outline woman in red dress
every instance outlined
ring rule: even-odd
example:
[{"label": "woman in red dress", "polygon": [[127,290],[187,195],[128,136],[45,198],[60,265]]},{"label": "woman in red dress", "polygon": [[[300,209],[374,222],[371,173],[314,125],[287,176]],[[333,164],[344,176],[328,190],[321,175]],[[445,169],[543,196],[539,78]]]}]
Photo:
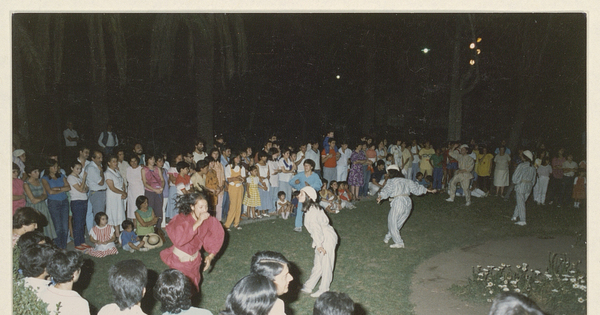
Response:
[{"label": "woman in red dress", "polygon": [[204,193],[193,191],[192,193],[183,195],[178,198],[176,202],[176,206],[179,214],[173,217],[165,229],[174,246],[161,251],[160,255],[163,262],[173,269],[177,269],[190,278],[198,291],[201,278],[200,269],[202,262],[202,256],[199,249],[203,248],[208,255],[204,259],[205,265],[203,271],[208,270],[212,261],[221,248],[224,238],[224,231],[222,225],[215,217],[210,215],[207,197]]}]

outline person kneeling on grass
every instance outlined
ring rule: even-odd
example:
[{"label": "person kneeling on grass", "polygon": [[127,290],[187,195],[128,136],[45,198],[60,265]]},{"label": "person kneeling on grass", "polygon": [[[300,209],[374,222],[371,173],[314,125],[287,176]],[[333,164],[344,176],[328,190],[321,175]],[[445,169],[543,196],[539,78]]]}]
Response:
[{"label": "person kneeling on grass", "polygon": [[140,307],[142,299],[146,293],[147,275],[147,269],[143,263],[139,260],[124,260],[116,263],[109,269],[108,274],[109,276],[108,281],[115,303],[108,304],[101,308],[97,315],[130,314],[145,314]]},{"label": "person kneeling on grass", "polygon": [[133,222],[129,220],[124,220],[122,224],[123,231],[121,234],[121,241],[123,249],[132,253],[136,250],[143,251],[147,251],[148,249],[143,247],[145,243],[143,240],[139,241],[138,237],[133,230]]},{"label": "person kneeling on grass", "polygon": [[390,245],[391,248],[404,248],[404,243],[400,235],[400,230],[408,218],[410,214],[412,206],[412,201],[409,194],[420,195],[430,192],[434,194],[437,190],[428,189],[411,180],[403,178],[403,176],[396,165],[391,165],[388,169],[388,181],[378,194],[377,203],[381,202],[381,200],[391,198],[391,208],[388,217],[388,232],[385,236],[384,241],[387,245],[390,239],[394,239],[394,244]]}]

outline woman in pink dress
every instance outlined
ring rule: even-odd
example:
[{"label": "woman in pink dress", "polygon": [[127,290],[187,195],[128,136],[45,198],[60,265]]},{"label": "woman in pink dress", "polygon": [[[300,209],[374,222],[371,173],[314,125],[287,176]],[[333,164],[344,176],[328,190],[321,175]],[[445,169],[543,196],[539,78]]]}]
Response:
[{"label": "woman in pink dress", "polygon": [[18,177],[20,170],[17,164],[13,163],[12,171],[13,195],[13,207],[12,214],[14,215],[17,209],[26,206],[26,199],[24,189],[24,184],[23,180],[19,179]]},{"label": "woman in pink dress", "polygon": [[199,283],[201,279],[201,275],[199,269],[202,263],[202,256],[199,251],[203,248],[208,255],[204,259],[204,265],[203,272],[209,269],[212,261],[221,248],[224,238],[224,231],[220,222],[208,212],[209,208],[206,195],[204,193],[194,191],[189,194],[184,194],[178,198],[176,204],[179,214],[175,215],[166,227],[167,233],[173,244],[173,246],[160,252],[161,260],[170,267],[179,270],[189,278],[199,291]]}]

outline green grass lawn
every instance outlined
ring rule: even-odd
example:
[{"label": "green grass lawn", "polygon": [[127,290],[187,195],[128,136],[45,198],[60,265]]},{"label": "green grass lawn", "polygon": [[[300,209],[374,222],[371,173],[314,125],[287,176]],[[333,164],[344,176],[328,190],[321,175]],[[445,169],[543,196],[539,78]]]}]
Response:
[{"label": "green grass lawn", "polygon": [[[359,202],[356,209],[343,211],[329,217],[340,238],[331,290],[345,292],[357,303],[364,314],[413,314],[413,306],[409,301],[411,276],[418,265],[425,260],[441,252],[490,240],[531,235],[545,237],[582,234],[585,241],[585,209],[561,208],[536,206],[533,202],[528,203],[526,227],[515,226],[510,220],[515,204],[514,199],[507,203],[498,197],[474,198],[471,207],[464,207],[464,198],[457,197],[454,203],[445,202],[446,194],[413,197],[414,209],[401,233],[406,245],[406,249],[391,249],[382,241],[387,229],[388,201],[378,206],[373,199]],[[282,252],[292,263],[292,273],[295,279],[290,286],[290,292],[282,297],[289,309],[288,314],[304,315],[311,314],[315,299],[305,294],[298,293],[302,284],[307,278],[312,267],[313,255],[310,237],[306,231],[299,233],[293,231],[293,219],[287,220],[277,219],[243,225],[243,229],[227,232],[225,244],[211,271],[203,274],[202,293],[194,305],[209,309],[215,314],[222,310],[226,296],[236,282],[249,272],[250,257],[258,250],[270,250]],[[83,272],[91,276],[83,277],[75,288],[97,309],[113,301],[107,282],[107,270],[116,261],[133,258],[142,260],[150,271],[148,289],[142,307],[148,314],[160,314],[158,303],[153,301],[151,289],[159,273],[167,268],[156,251],[132,253],[121,251],[118,255],[100,259],[92,258],[86,262]]]}]

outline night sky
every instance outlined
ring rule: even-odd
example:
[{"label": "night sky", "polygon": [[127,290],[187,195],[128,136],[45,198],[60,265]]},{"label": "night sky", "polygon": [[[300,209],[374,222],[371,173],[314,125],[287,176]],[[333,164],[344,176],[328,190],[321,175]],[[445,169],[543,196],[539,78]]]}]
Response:
[{"label": "night sky", "polygon": [[[321,139],[328,128],[336,131],[336,138],[344,138],[352,143],[365,133],[378,139],[431,139],[437,144],[447,140],[449,107],[455,43],[460,43],[459,70],[464,77],[471,66],[468,61],[477,58],[480,78],[472,91],[463,96],[462,140],[497,141],[508,138],[519,107],[530,102],[520,140],[525,144],[539,141],[566,146],[579,154],[583,153],[586,105],[586,15],[579,13],[542,14],[343,14],[218,14],[215,25],[224,25],[230,32],[231,42],[224,41],[215,31],[212,90],[214,134],[222,134],[235,149],[247,144],[258,148],[267,136],[274,134],[293,145],[312,139]],[[106,62],[105,99],[101,102],[108,110],[108,118],[122,139],[162,150],[187,149],[197,134],[198,72],[205,57],[197,46],[190,54],[190,26],[183,22],[169,29],[172,37],[169,74],[160,76],[151,61],[166,58],[152,53],[157,40],[157,21],[166,14],[119,14],[120,29],[126,48],[126,70],[124,82],[118,73],[108,14],[100,16],[104,30],[104,46]],[[15,96],[22,95],[29,125],[30,141],[25,145],[35,152],[62,143],[61,133],[67,120],[74,120],[76,129],[91,143],[96,143],[98,135],[93,123],[104,125],[91,109],[99,83],[92,79],[90,39],[87,21],[91,14],[15,14],[13,18],[13,38],[18,38],[18,25],[32,39],[34,49],[42,28],[55,38],[57,18],[64,21],[64,41],[60,80],[54,84],[53,40],[46,51],[38,49],[37,59],[45,60],[46,92],[36,86],[38,71],[26,57],[22,58],[24,92],[12,91]],[[245,37],[246,70],[241,71],[242,53],[237,42],[241,30]],[[13,97],[13,130],[17,133],[22,125]],[[171,15],[175,20],[194,21],[192,14]],[[234,16],[243,22],[243,28],[236,28],[232,23]],[[228,50],[233,60],[231,74],[227,67]],[[50,20],[48,27],[40,26],[44,19]],[[475,50],[468,48],[479,37]],[[201,134],[208,139],[213,135]]]}]

